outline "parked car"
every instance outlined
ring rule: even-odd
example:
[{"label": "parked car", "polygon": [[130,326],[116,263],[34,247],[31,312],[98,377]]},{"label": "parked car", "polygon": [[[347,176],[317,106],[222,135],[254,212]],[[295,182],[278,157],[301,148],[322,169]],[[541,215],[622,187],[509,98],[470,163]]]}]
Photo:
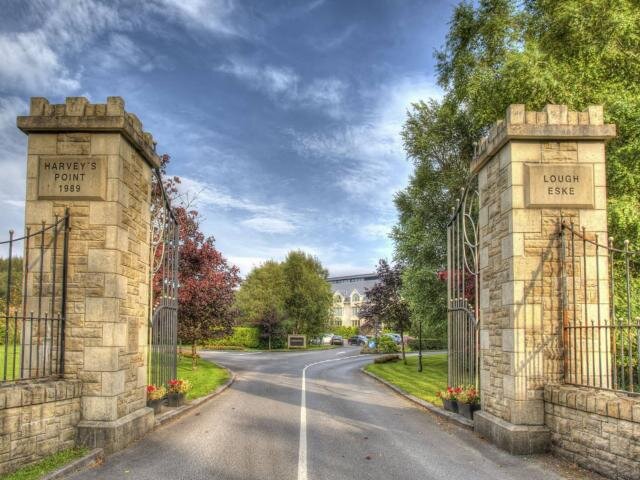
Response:
[{"label": "parked car", "polygon": [[402,339],[400,335],[396,333],[386,333],[385,335],[393,339],[396,344],[398,345],[401,343]]},{"label": "parked car", "polygon": [[330,333],[326,333],[322,335],[321,340],[321,344],[324,345],[329,345],[332,343],[332,339],[334,336],[334,334]]},{"label": "parked car", "polygon": [[344,345],[344,341],[342,336],[336,335],[334,335],[331,340],[331,345],[340,345],[340,346]]},{"label": "parked car", "polygon": [[359,346],[366,345],[368,342],[368,338],[362,335],[354,335],[348,339],[348,344],[351,345],[355,345]]}]

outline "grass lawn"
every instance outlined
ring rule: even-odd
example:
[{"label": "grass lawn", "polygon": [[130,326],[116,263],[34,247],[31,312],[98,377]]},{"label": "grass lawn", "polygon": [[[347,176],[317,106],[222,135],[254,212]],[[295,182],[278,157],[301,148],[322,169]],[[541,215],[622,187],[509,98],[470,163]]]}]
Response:
[{"label": "grass lawn", "polygon": [[22,468],[6,476],[2,476],[3,480],[35,480],[40,478],[46,474],[61,467],[70,462],[85,455],[90,450],[81,448],[74,448],[61,451],[45,458],[36,464]]},{"label": "grass lawn", "polygon": [[[12,342],[9,346],[7,354],[7,380],[9,381],[14,379],[14,358],[15,360],[15,370],[16,376],[20,376],[21,351],[21,347],[18,341],[15,351]],[[0,345],[0,380],[4,380],[4,369],[5,349],[5,345]]]},{"label": "grass lawn", "polygon": [[440,407],[442,402],[436,397],[436,392],[446,389],[447,383],[447,354],[431,355],[423,356],[423,370],[421,373],[417,371],[418,356],[407,356],[407,366],[401,361],[378,364],[371,364],[366,367],[367,371],[371,372],[411,394]]},{"label": "grass lawn", "polygon": [[177,373],[178,378],[188,379],[193,387],[187,395],[186,399],[195,399],[206,395],[212,392],[219,386],[226,382],[229,377],[227,370],[213,363],[199,358],[196,370],[192,370],[192,365],[191,358],[184,357],[180,357],[178,362]]}]

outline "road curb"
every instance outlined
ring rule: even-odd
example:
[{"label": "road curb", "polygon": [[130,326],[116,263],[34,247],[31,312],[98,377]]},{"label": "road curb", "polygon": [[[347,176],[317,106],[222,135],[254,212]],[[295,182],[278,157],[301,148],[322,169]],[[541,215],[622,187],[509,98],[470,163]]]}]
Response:
[{"label": "road curb", "polygon": [[404,390],[381,378],[373,373],[368,371],[361,367],[361,372],[373,378],[403,397],[437,415],[446,420],[457,424],[461,426],[473,430],[474,428],[474,422],[454,413],[445,410],[410,394]]},{"label": "road curb", "polygon": [[221,385],[213,392],[207,395],[191,401],[187,404],[183,406],[161,414],[157,416],[155,420],[154,429],[159,427],[180,417],[205,403],[223,392],[233,384],[236,378],[235,374],[226,367],[215,363],[220,367],[225,369],[229,373],[229,378],[225,383]]},{"label": "road curb", "polygon": [[102,448],[98,448],[91,451],[84,456],[71,462],[48,474],[40,478],[40,480],[51,480],[63,478],[73,472],[86,469],[93,465],[93,464],[102,462],[104,458],[104,452]]}]

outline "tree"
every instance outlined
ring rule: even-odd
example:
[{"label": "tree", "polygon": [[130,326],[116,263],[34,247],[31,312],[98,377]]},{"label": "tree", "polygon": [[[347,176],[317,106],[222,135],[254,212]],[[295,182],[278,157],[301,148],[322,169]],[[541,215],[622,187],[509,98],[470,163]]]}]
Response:
[{"label": "tree", "polygon": [[319,334],[329,317],[332,298],[330,286],[326,280],[328,273],[322,266],[318,259],[301,251],[291,251],[283,262],[269,261],[253,270],[243,283],[237,295],[237,305],[243,322],[259,326],[267,339],[276,332],[287,332],[312,336]]},{"label": "tree", "polygon": [[[192,344],[192,365],[195,370],[197,355],[197,344],[206,339],[224,336],[231,332],[236,313],[233,307],[235,292],[240,280],[238,267],[229,265],[227,261],[215,247],[214,238],[203,234],[200,229],[198,211],[190,208],[178,194],[179,177],[173,177],[166,181],[165,190],[172,198],[173,208],[177,221],[179,233],[179,247],[178,280],[180,287],[178,291],[178,338]],[[154,298],[160,298],[163,277],[163,273],[161,268],[154,277]],[[162,165],[164,170],[170,158],[164,155]],[[160,216],[161,209],[157,208],[151,211]],[[160,188],[156,182],[155,189]]]},{"label": "tree", "polygon": [[446,323],[446,287],[435,276],[446,264],[446,225],[450,210],[468,178],[468,165],[473,153],[473,144],[495,120],[502,117],[510,103],[524,103],[528,109],[541,109],[547,103],[564,103],[579,111],[591,104],[604,104],[606,120],[618,124],[618,137],[607,145],[607,156],[609,233],[617,238],[629,238],[638,248],[640,241],[640,172],[637,168],[637,159],[640,155],[640,12],[634,0],[611,2],[607,0],[525,0],[481,0],[476,6],[465,1],[455,9],[444,47],[436,53],[438,81],[445,92],[443,100],[419,102],[411,106],[402,134],[406,152],[414,164],[414,171],[407,188],[395,197],[399,220],[393,231],[397,259],[406,264],[403,290],[415,318],[422,319],[438,331],[444,331]]},{"label": "tree", "polygon": [[414,104],[409,114],[402,133],[405,149],[415,165],[407,187],[396,195],[395,202],[400,217],[392,232],[396,259],[405,266],[403,274],[403,296],[409,304],[413,321],[420,327],[424,326],[430,330],[433,337],[443,337],[446,332],[446,286],[436,275],[446,264],[446,232],[452,209],[467,178],[468,164],[473,152],[473,139],[477,134],[468,117],[454,102],[446,100],[439,102],[433,100]]},{"label": "tree", "polygon": [[285,306],[286,287],[284,274],[282,266],[277,262],[270,260],[251,271],[243,282],[236,296],[236,303],[241,320],[247,324],[255,325],[260,329],[262,338],[267,338],[269,349],[271,349],[272,338],[279,335],[287,330]]},{"label": "tree", "polygon": [[328,273],[318,259],[301,251],[291,251],[283,263],[283,270],[286,287],[286,291],[284,303],[286,313],[291,320],[293,333],[311,336],[319,334],[329,319],[332,302],[331,287],[327,281]]},{"label": "tree", "polygon": [[361,315],[369,325],[373,322],[377,324],[382,321],[388,327],[399,331],[401,338],[402,357],[406,365],[404,334],[409,325],[410,315],[408,304],[402,296],[402,280],[403,266],[398,263],[392,266],[385,259],[380,259],[376,270],[378,277],[378,282],[371,288],[365,290],[365,300],[361,308]]}]

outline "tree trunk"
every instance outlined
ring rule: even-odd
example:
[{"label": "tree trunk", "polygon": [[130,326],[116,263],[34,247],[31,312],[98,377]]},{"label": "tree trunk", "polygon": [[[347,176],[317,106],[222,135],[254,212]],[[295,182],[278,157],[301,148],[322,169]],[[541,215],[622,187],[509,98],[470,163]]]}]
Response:
[{"label": "tree trunk", "polygon": [[401,348],[403,361],[405,365],[407,364],[405,352],[405,344],[404,340],[403,329],[400,329],[401,343]]},{"label": "tree trunk", "polygon": [[193,342],[192,345],[192,370],[196,370],[197,366],[197,347],[196,342]]},{"label": "tree trunk", "polygon": [[268,349],[270,350],[272,349],[271,342],[271,334],[269,334],[268,339]]}]

